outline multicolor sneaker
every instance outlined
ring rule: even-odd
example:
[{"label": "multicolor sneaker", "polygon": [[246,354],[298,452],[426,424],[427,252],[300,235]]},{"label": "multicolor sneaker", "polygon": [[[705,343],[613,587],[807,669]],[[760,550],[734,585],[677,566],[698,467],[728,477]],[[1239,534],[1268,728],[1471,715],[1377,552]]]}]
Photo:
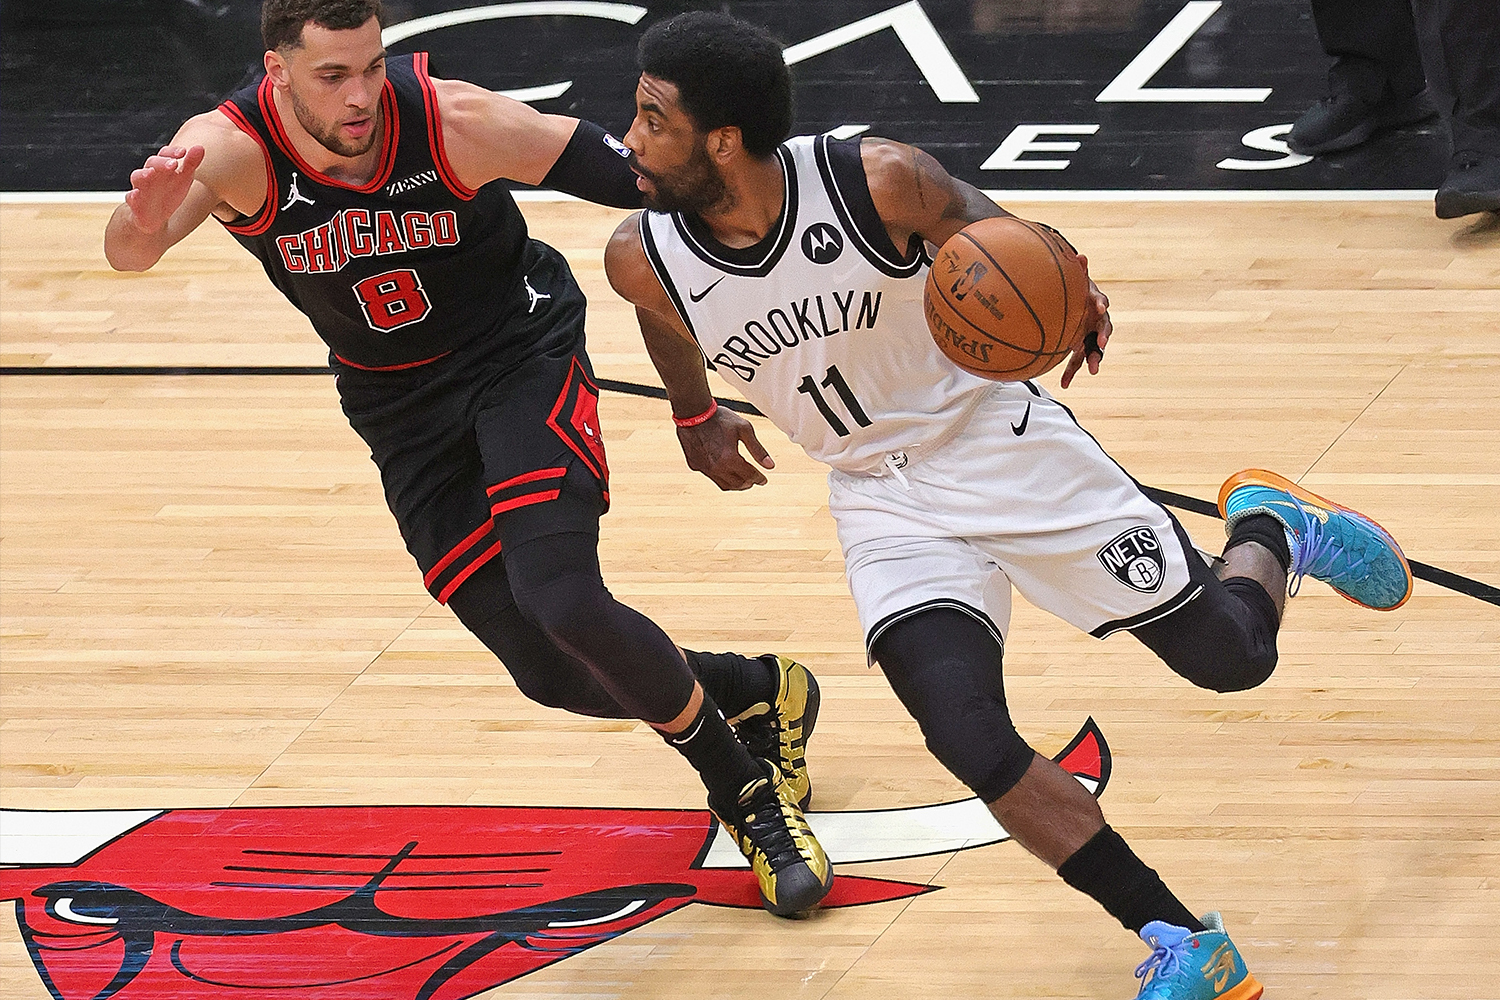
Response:
[{"label": "multicolor sneaker", "polygon": [[1228,532],[1244,517],[1266,513],[1281,522],[1287,533],[1292,557],[1290,594],[1295,595],[1305,574],[1324,582],[1350,601],[1375,610],[1393,610],[1405,603],[1412,593],[1412,572],[1399,546],[1388,532],[1367,516],[1327,500],[1274,473],[1252,468],[1231,476],[1220,489],[1218,504]]},{"label": "multicolor sneaker", "polygon": [[790,791],[790,795],[803,811],[809,808],[812,796],[811,782],[805,758],[805,748],[816,724],[820,703],[820,693],[816,679],[806,667],[791,658],[778,654],[765,654],[759,658],[777,669],[778,687],[774,704],[759,702],[729,721],[752,755],[768,760],[778,765]]},{"label": "multicolor sneaker", "polygon": [[1148,923],[1140,933],[1142,940],[1155,951],[1137,968],[1135,976],[1144,980],[1136,1000],[1259,1000],[1264,988],[1247,970],[1239,953],[1224,931],[1220,913],[1212,912],[1200,918],[1208,930],[1194,934],[1185,928],[1158,921]]},{"label": "multicolor sneaker", "polygon": [[709,797],[709,806],[749,862],[757,878],[764,908],[777,916],[792,916],[811,909],[828,893],[834,878],[831,864],[795,802],[791,798],[778,767],[765,760],[766,776],[746,784],[735,804],[726,808]]}]

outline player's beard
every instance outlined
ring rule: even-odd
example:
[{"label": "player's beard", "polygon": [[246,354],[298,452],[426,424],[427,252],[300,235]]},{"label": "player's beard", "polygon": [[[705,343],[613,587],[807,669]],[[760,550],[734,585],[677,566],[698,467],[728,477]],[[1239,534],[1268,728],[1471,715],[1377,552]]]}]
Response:
[{"label": "player's beard", "polygon": [[664,212],[689,212],[699,214],[722,204],[727,192],[726,184],[705,148],[701,144],[696,146],[687,164],[670,178],[644,170],[637,165],[636,169],[653,184],[654,192],[643,196],[644,205],[653,211]]},{"label": "player's beard", "polygon": [[345,141],[339,133],[342,123],[336,122],[332,124],[319,120],[293,90],[290,94],[294,113],[303,129],[329,151],[344,157],[356,157],[368,152],[380,135],[383,123],[380,106],[378,102],[369,114],[372,120],[372,127],[366,136],[355,142]]}]

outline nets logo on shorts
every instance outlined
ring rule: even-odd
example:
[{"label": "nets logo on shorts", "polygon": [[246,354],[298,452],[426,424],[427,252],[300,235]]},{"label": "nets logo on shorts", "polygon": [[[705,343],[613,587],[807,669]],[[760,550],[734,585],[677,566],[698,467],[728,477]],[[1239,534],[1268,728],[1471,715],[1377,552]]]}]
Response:
[{"label": "nets logo on shorts", "polygon": [[1152,528],[1143,526],[1131,529],[1119,535],[1097,553],[1102,565],[1124,584],[1143,593],[1154,593],[1159,590],[1165,575],[1165,561],[1160,541]]}]

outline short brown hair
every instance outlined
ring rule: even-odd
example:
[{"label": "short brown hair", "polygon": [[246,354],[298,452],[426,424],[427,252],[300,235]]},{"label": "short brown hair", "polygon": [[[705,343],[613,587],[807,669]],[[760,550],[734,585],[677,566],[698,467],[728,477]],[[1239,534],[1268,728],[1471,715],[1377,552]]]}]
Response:
[{"label": "short brown hair", "polygon": [[264,43],[269,50],[278,50],[284,47],[296,48],[302,44],[302,35],[305,24],[309,21],[329,30],[346,30],[356,28],[366,23],[372,16],[377,17],[382,28],[387,23],[381,0],[263,0],[261,26]]}]

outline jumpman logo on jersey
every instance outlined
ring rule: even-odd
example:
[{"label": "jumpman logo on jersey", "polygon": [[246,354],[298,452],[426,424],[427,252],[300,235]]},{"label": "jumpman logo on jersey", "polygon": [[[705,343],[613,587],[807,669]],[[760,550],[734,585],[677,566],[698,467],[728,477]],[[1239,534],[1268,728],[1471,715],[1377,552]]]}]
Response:
[{"label": "jumpman logo on jersey", "polygon": [[315,205],[315,201],[301,194],[297,184],[298,176],[296,172],[293,172],[289,192],[289,196],[285,205],[280,210],[284,212],[288,210],[296,203],[301,202],[311,205]]},{"label": "jumpman logo on jersey", "polygon": [[549,294],[537,292],[531,285],[528,276],[523,276],[523,283],[530,300],[530,306],[528,310],[528,314],[533,313],[541,300],[549,300],[553,297]]}]

